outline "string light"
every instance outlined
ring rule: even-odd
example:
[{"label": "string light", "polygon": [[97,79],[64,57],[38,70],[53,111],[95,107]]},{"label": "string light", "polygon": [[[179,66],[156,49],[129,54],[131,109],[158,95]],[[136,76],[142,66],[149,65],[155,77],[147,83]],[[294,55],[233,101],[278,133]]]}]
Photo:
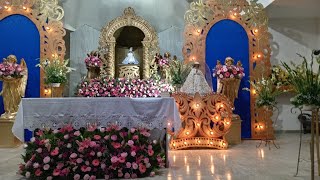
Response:
[{"label": "string light", "polygon": [[256,29],[255,28],[254,33],[258,33],[258,29]]},{"label": "string light", "polygon": [[50,27],[46,27],[46,30],[50,30]]},{"label": "string light", "polygon": [[200,127],[200,123],[196,123],[198,124],[196,125]]},{"label": "string light", "polygon": [[185,140],[184,144],[187,145],[187,142]]},{"label": "string light", "polygon": [[187,130],[186,135],[189,135],[189,131],[188,132]]},{"label": "string light", "polygon": [[8,6],[4,6],[5,9],[9,9],[9,7]]},{"label": "string light", "polygon": [[210,131],[210,134],[213,135],[215,133],[212,131]]},{"label": "string light", "polygon": [[23,9],[26,10],[27,10],[27,7],[23,6]]}]

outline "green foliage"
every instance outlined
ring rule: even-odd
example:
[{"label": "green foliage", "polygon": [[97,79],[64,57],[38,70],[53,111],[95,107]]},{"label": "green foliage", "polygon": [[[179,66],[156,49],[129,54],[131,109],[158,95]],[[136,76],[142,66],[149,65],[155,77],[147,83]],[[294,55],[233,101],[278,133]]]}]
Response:
[{"label": "green foliage", "polygon": [[170,62],[169,68],[170,68],[169,70],[171,78],[171,83],[174,85],[182,84],[184,83],[192,68],[192,65],[189,63],[187,64],[182,61],[178,60],[174,60]]},{"label": "green foliage", "polygon": [[[298,65],[292,62],[290,67],[286,62],[282,62],[282,64],[286,70],[288,74],[288,79],[289,83],[293,86],[295,92],[297,93],[295,97],[291,99],[292,104],[296,106],[297,107],[304,105],[309,105],[320,106],[320,77],[319,79],[320,73],[320,58],[319,56],[315,58],[314,54],[312,53],[310,62],[303,56],[299,54],[298,55],[303,59],[302,63]],[[314,71],[314,67],[315,59],[318,65],[318,69],[316,74]]]}]

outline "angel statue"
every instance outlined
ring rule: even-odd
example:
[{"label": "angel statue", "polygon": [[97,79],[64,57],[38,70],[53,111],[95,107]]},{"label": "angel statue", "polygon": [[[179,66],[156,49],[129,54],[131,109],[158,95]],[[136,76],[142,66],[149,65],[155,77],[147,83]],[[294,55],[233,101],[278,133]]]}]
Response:
[{"label": "angel statue", "polygon": [[131,46],[130,48],[126,58],[123,60],[122,64],[139,64],[139,62],[134,56],[133,52],[133,48]]},{"label": "angel statue", "polygon": [[207,82],[205,78],[205,77],[200,69],[200,64],[199,62],[195,62],[192,69],[187,78],[185,82],[181,88],[180,91],[189,94],[194,94],[198,92],[200,95],[204,95],[212,92],[212,89]]},{"label": "angel statue", "polygon": [[7,76],[2,75],[0,76],[0,80],[3,81],[2,92],[1,90],[0,94],[3,98],[4,106],[5,113],[1,115],[0,119],[5,119],[14,120],[15,117],[18,110],[18,107],[21,101],[21,98],[25,96],[25,92],[27,83],[28,76],[28,72],[26,63],[24,59],[21,59],[21,61],[20,65],[17,65],[17,60],[16,56],[12,55],[7,56],[9,57],[3,59],[3,64],[10,64],[10,66],[16,67],[16,73],[21,75],[17,77]]}]

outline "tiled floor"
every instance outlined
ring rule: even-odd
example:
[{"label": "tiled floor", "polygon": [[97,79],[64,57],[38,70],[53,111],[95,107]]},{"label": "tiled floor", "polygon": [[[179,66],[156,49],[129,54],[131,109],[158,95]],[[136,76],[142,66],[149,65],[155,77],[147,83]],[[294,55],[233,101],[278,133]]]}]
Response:
[{"label": "tiled floor", "polygon": [[[296,169],[299,141],[299,134],[279,134],[277,142],[282,148],[278,149],[271,145],[271,150],[264,146],[257,149],[256,146],[260,141],[246,140],[242,144],[231,147],[229,150],[222,151],[218,150],[197,150],[171,151],[169,154],[170,164],[171,162],[170,168],[161,170],[159,175],[153,178],[146,178],[156,180],[160,179],[177,180],[306,180],[310,179],[310,154],[309,143],[310,135],[303,135],[302,152],[300,166],[300,171],[298,177],[294,177]],[[21,162],[20,155],[23,151],[22,147],[15,149],[0,149],[0,180],[5,180],[20,179],[20,176],[16,175],[18,164]]]}]

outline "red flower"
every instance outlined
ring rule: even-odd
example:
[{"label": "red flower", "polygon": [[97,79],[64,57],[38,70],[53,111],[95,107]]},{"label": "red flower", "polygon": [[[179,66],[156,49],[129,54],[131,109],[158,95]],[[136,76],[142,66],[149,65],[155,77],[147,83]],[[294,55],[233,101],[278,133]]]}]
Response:
[{"label": "red flower", "polygon": [[96,159],[92,161],[93,166],[99,166],[100,162],[98,159]]},{"label": "red flower", "polygon": [[36,177],[37,176],[41,176],[42,172],[40,169],[37,169],[35,172]]},{"label": "red flower", "polygon": [[99,135],[94,135],[94,139],[96,140],[100,140],[101,138],[101,136]]},{"label": "red flower", "polygon": [[53,173],[53,176],[59,176],[60,174],[60,169],[55,169]]},{"label": "red flower", "polygon": [[142,174],[146,172],[146,166],[141,163],[139,165],[139,170]]},{"label": "red flower", "polygon": [[59,154],[59,150],[60,149],[56,148],[52,151],[51,152],[51,156],[55,156]]}]

